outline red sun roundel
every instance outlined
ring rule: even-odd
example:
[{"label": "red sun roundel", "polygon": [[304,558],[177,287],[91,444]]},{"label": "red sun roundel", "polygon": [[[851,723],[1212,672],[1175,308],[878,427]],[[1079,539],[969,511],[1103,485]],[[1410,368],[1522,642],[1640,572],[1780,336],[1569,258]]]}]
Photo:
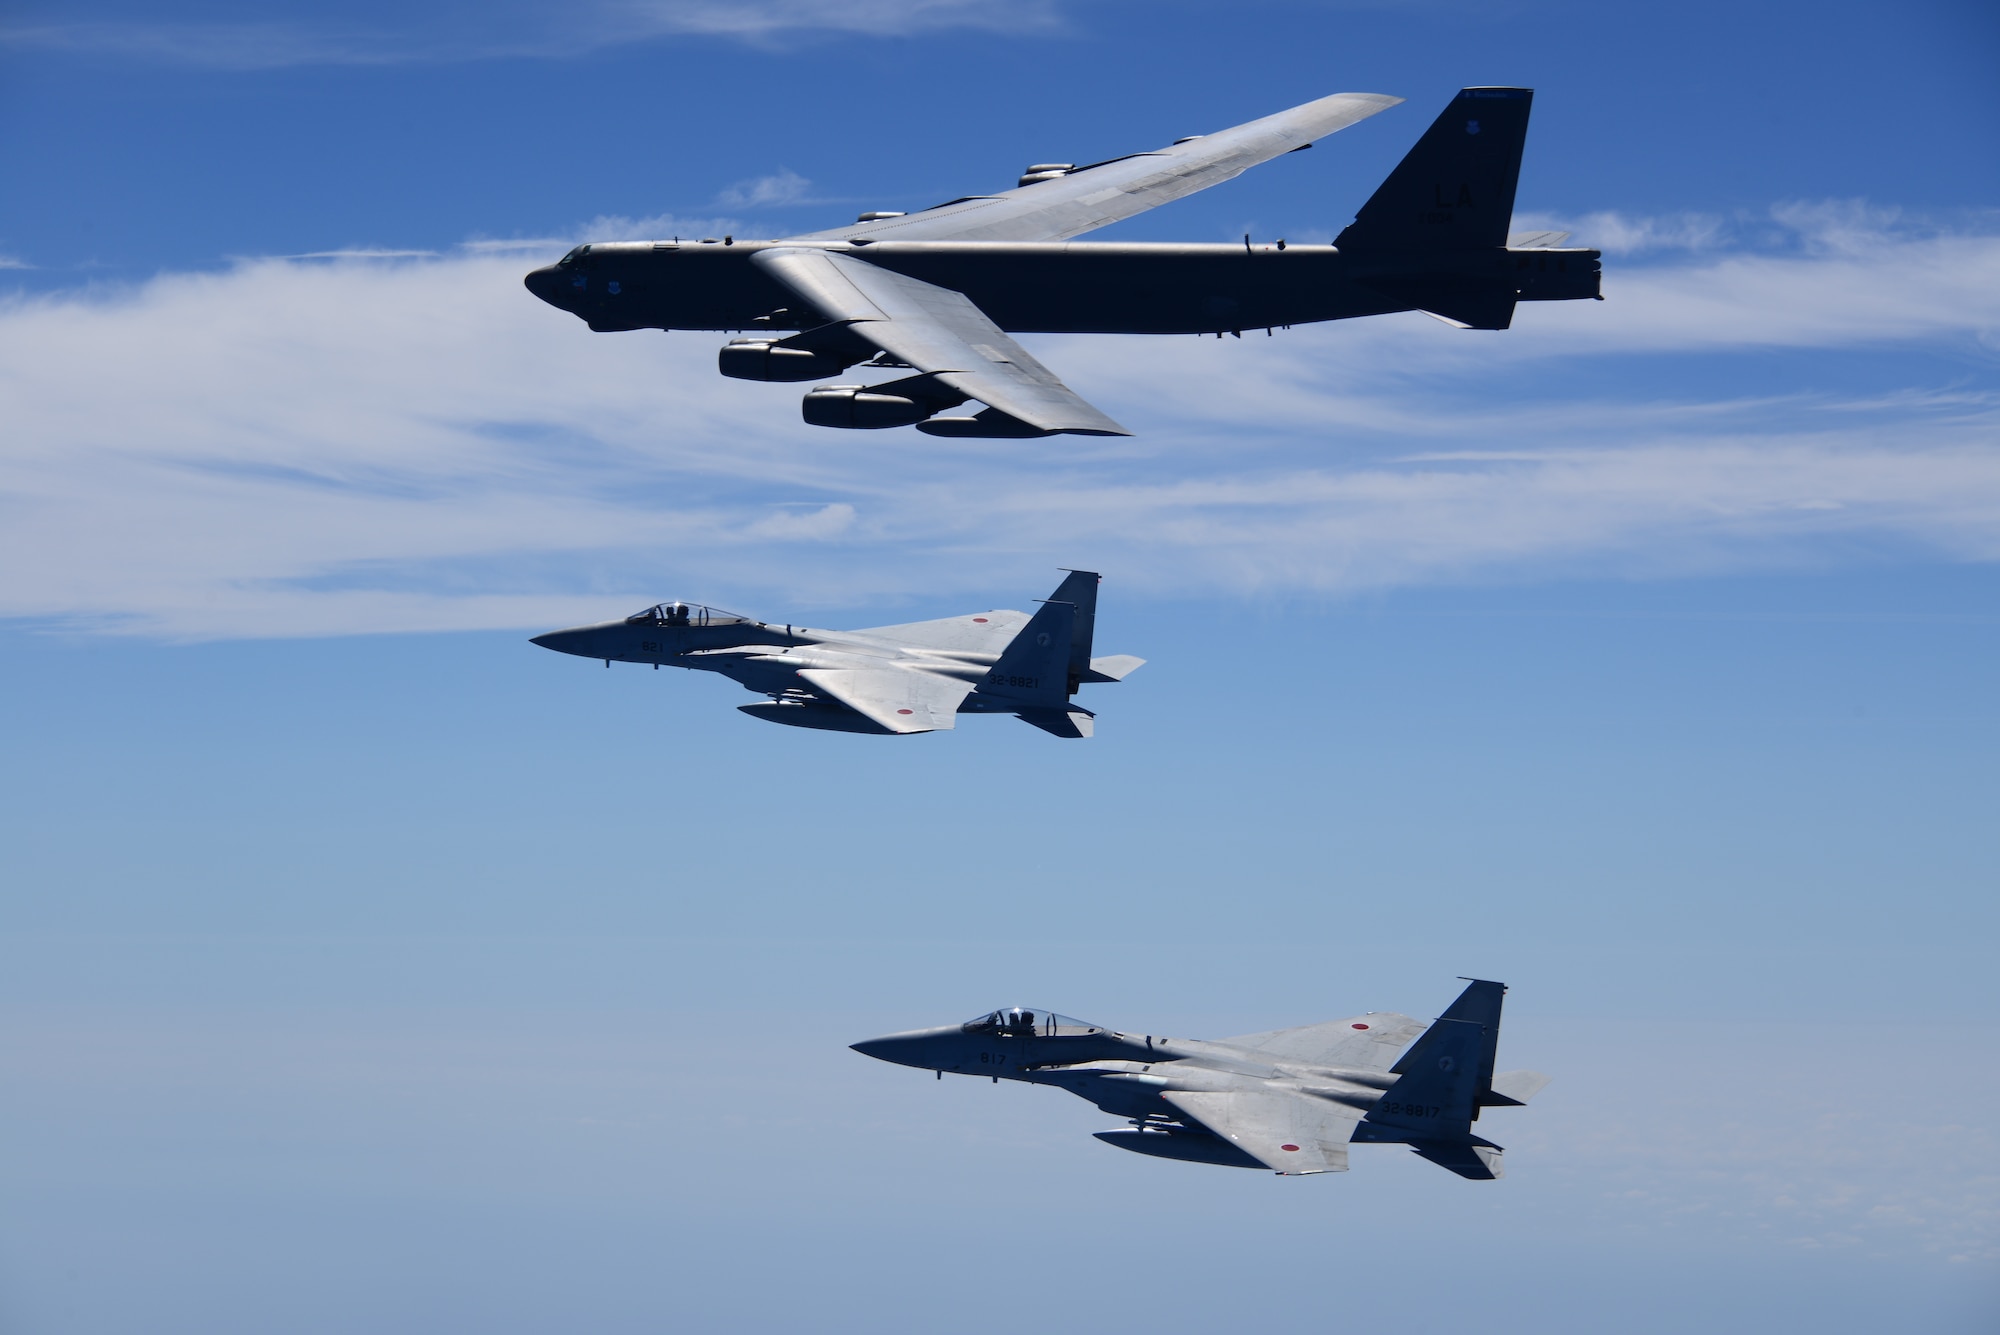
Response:
[{"label": "red sun roundel", "polygon": [[1356,1030],[1366,1030],[1370,1028],[1369,1024],[1361,1023],[1353,1023],[1350,1027]]},{"label": "red sun roundel", "polygon": [[913,710],[906,708],[901,708],[896,711],[900,715],[911,715]]},{"label": "red sun roundel", "polygon": [[976,617],[972,618],[972,622],[984,624],[988,622],[988,618],[982,617]]},{"label": "red sun roundel", "polygon": [[1283,1144],[1280,1148],[1285,1151],[1295,1152],[1299,1150],[1299,1146],[1292,1144]]}]

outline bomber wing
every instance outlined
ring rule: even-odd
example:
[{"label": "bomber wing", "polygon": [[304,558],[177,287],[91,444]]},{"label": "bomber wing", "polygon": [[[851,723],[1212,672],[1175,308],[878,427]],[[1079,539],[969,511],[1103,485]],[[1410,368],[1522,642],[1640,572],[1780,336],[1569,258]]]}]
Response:
[{"label": "bomber wing", "polygon": [[1167,147],[1093,164],[993,195],[968,197],[926,210],[793,238],[817,240],[870,239],[890,240],[1053,241],[1074,237],[1234,178],[1251,167],[1300,148],[1401,102],[1402,98],[1368,93],[1340,93],[1209,135],[1188,138]]},{"label": "bomber wing", "polygon": [[[750,261],[791,293],[825,323],[786,342],[807,347],[814,338],[858,339],[921,374],[911,379],[871,387],[870,394],[907,394],[951,404],[974,398],[1028,428],[1024,431],[994,430],[990,421],[977,428],[956,430],[940,422],[922,422],[936,434],[1026,434],[1062,432],[1123,436],[1131,433],[1076,394],[961,293],[888,270],[849,255],[808,248],[778,247],[757,252]],[[944,419],[968,426],[977,419]]]},{"label": "bomber wing", "polygon": [[1278,1173],[1293,1175],[1347,1171],[1348,1143],[1362,1111],[1293,1091],[1265,1088],[1232,1092],[1163,1091],[1160,1097],[1191,1119]]},{"label": "bomber wing", "polygon": [[973,684],[917,670],[886,667],[882,668],[820,668],[800,670],[797,675],[817,692],[852,710],[892,733],[911,733],[954,728],[958,705],[971,690]]},{"label": "bomber wing", "polygon": [[1394,1065],[1412,1040],[1426,1029],[1426,1023],[1405,1015],[1385,1012],[1369,1014],[1318,1024],[1216,1040],[1227,1045],[1249,1049],[1275,1060],[1289,1060],[1313,1065],[1387,1071]]}]

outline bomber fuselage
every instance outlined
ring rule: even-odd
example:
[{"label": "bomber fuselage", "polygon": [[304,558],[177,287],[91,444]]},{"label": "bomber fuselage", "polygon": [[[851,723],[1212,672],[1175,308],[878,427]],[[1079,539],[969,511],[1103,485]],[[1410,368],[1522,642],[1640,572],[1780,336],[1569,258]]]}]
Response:
[{"label": "bomber fuselage", "polygon": [[854,255],[880,267],[962,293],[1005,331],[1034,333],[1214,334],[1422,309],[1421,288],[1439,285],[1504,288],[1522,300],[1566,300],[1597,296],[1599,252],[1581,249],[1425,251],[1348,254],[1331,245],[1062,242],[894,242],[752,241],[720,239],[594,244],[527,276],[529,291],[603,332],[646,328],[723,331],[810,328],[821,321],[749,260],[763,248],[815,248]]}]

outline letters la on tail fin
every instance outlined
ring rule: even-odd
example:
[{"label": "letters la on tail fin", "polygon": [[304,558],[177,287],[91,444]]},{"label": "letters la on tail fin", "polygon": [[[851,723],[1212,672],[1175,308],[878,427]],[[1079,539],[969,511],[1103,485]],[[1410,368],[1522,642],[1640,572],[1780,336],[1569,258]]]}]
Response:
[{"label": "letters la on tail fin", "polygon": [[1363,270],[1356,278],[1400,307],[1419,309],[1460,328],[1502,330],[1510,326],[1517,301],[1582,299],[1598,296],[1599,255],[1593,251],[1555,251],[1565,234],[1554,232],[1525,233],[1512,249],[1509,233],[1533,96],[1530,88],[1463,88],[1338,237],[1335,245]]},{"label": "letters la on tail fin", "polygon": [[1334,242],[1340,251],[1505,248],[1534,92],[1525,88],[1466,88],[1453,100]]}]

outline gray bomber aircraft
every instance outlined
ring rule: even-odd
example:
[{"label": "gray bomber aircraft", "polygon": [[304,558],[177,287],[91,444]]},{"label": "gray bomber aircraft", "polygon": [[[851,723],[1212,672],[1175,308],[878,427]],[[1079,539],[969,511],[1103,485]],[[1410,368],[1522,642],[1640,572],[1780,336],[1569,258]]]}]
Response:
[{"label": "gray bomber aircraft", "polygon": [[1549,1081],[1531,1070],[1494,1073],[1504,985],[1471,979],[1462,994],[1431,1025],[1397,1013],[1371,1013],[1333,1022],[1209,1041],[1124,1033],[1043,1011],[1020,1007],[997,1010],[962,1024],[889,1035],[851,1045],[865,1055],[908,1066],[1056,1086],[1130,1121],[1130,1126],[1094,1133],[1107,1144],[1158,1157],[1303,1175],[1347,1170],[1349,1143],[1397,1143],[1465,1178],[1500,1178],[1502,1148],[1471,1130],[1484,1108],[1522,1105]]},{"label": "gray bomber aircraft", "polygon": [[1145,661],[1125,654],[1092,658],[1099,574],[1073,570],[1033,616],[1010,609],[847,632],[768,623],[707,607],[679,602],[663,603],[621,620],[556,631],[532,638],[536,645],[588,658],[716,671],[771,699],[738,707],[755,718],[794,726],[869,734],[908,734],[953,728],[958,713],[1009,713],[1061,738],[1092,736],[1094,714],[1071,700],[1082,684],[1121,681]]},{"label": "gray bomber aircraft", "polygon": [[[719,350],[721,374],[756,381],[799,382],[835,376],[853,367],[914,372],[882,383],[820,385],[803,397],[806,422],[845,429],[914,426],[932,435],[962,437],[1130,434],[1068,387],[1009,333],[1216,334],[1421,309],[1461,328],[1506,330],[1517,302],[1598,298],[1600,252],[1559,246],[1566,233],[1508,235],[1533,90],[1492,87],[1463,89],[1331,245],[1076,242],[1070,239],[1219,183],[1400,103],[1400,97],[1341,92],[1231,129],[1100,162],[1031,164],[1014,189],[962,197],[915,213],[863,213],[854,225],[773,240],[724,238],[584,244],[523,280],[533,294],[602,332],[648,329],[751,332]],[[972,400],[986,406],[974,415],[942,415]]]}]

